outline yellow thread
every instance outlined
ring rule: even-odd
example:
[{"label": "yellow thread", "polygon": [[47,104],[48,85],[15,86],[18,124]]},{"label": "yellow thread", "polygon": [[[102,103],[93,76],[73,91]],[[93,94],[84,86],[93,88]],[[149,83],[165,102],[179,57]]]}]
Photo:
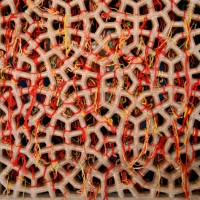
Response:
[{"label": "yellow thread", "polygon": [[86,127],[86,131],[89,135],[90,133],[89,129],[90,125],[87,125]]},{"label": "yellow thread", "polygon": [[160,165],[158,165],[158,184],[157,182],[158,193],[160,190],[160,182],[161,176],[160,169]]},{"label": "yellow thread", "polygon": [[[148,144],[147,146],[149,138],[148,131],[149,133],[150,119],[151,118],[147,117],[146,122],[145,137],[144,143],[141,151],[137,158],[129,165],[132,166],[133,166],[141,156],[146,154],[147,148]],[[144,162],[145,164],[145,159]]]},{"label": "yellow thread", "polygon": [[25,185],[25,188],[23,192],[22,199],[24,199],[24,195],[26,190],[26,183],[27,183],[25,178],[18,176],[17,175],[17,179],[21,180],[23,184],[24,181]]},{"label": "yellow thread", "polygon": [[145,45],[144,41],[142,37],[140,37],[140,42],[138,47],[137,50],[136,54],[138,55],[141,49],[141,47]]},{"label": "yellow thread", "polygon": [[14,41],[14,42],[11,54],[13,57],[14,51],[15,49],[17,44],[17,40],[20,38],[16,37]]},{"label": "yellow thread", "polygon": [[110,117],[108,120],[107,118],[107,122],[111,125],[113,125],[113,121]]},{"label": "yellow thread", "polygon": [[36,160],[36,163],[39,163],[41,156],[41,149],[39,144],[37,143],[36,143],[34,148],[34,152]]},{"label": "yellow thread", "polygon": [[195,182],[199,185],[200,185],[200,181],[199,179]]},{"label": "yellow thread", "polygon": [[[192,16],[193,15],[191,11],[191,8],[190,10],[188,23],[186,19],[184,19],[185,27],[186,27],[187,39],[185,43],[185,48],[188,49],[188,44],[190,39],[189,26],[191,22]],[[189,4],[190,8],[191,7],[195,6],[193,4]]]},{"label": "yellow thread", "polygon": [[65,47],[67,51],[68,47],[68,41],[67,37],[68,35],[67,26],[67,22],[68,16],[71,16],[69,14],[65,14],[64,21],[64,25],[65,39]]},{"label": "yellow thread", "polygon": [[3,69],[0,69],[0,81],[4,80],[3,71]]},{"label": "yellow thread", "polygon": [[23,29],[24,32],[26,32],[28,24],[28,21],[26,21],[25,27]]},{"label": "yellow thread", "polygon": [[150,62],[149,67],[151,68],[153,66],[153,62],[156,55],[157,54],[153,53],[151,54],[150,55]]},{"label": "yellow thread", "polygon": [[[189,130],[189,122],[188,117],[186,121],[187,127],[185,132],[184,145],[186,145],[187,140],[188,142]],[[190,110],[189,111],[192,109],[190,108],[189,107]],[[190,114],[189,112],[188,114]],[[186,113],[185,112],[185,114],[186,114]],[[184,117],[185,119],[185,116]]]},{"label": "yellow thread", "polygon": [[130,110],[128,109],[124,109],[122,112],[122,117],[126,118],[125,119],[125,121],[128,121],[129,116],[130,112]]},{"label": "yellow thread", "polygon": [[9,182],[9,175],[6,181],[6,187],[3,193],[5,196],[5,193],[8,194],[10,193],[10,190],[12,186],[12,184],[13,183]]},{"label": "yellow thread", "polygon": [[58,98],[56,105],[58,108],[60,101],[60,99]]},{"label": "yellow thread", "polygon": [[189,30],[188,25],[186,20],[184,18],[185,28],[186,26],[187,39],[185,43],[185,48],[188,49],[188,45],[190,37],[189,34]]},{"label": "yellow thread", "polygon": [[164,74],[164,72],[159,70],[157,76],[158,77],[159,77],[163,78]]},{"label": "yellow thread", "polygon": [[55,11],[51,9],[47,9],[46,7],[45,11],[46,9],[48,13],[55,14],[59,14],[59,11]]},{"label": "yellow thread", "polygon": [[145,97],[142,99],[142,104],[145,105],[147,104],[147,101]]},{"label": "yellow thread", "polygon": [[82,170],[83,184],[83,192],[86,197],[87,197],[86,186],[86,179],[84,171],[84,165],[83,167],[80,163],[81,172]]},{"label": "yellow thread", "polygon": [[60,167],[59,162],[56,162],[56,165],[54,169],[53,170],[52,164],[51,162],[50,168],[53,173],[54,177],[57,177],[57,174]]},{"label": "yellow thread", "polygon": [[44,28],[44,22],[42,18],[39,22],[40,22],[40,25],[43,30]]},{"label": "yellow thread", "polygon": [[153,130],[154,134],[158,133],[158,127],[156,122],[156,118],[154,116],[154,124],[152,128],[153,128]]},{"label": "yellow thread", "polygon": [[27,2],[27,6],[31,8],[34,8],[34,5],[36,7],[35,3],[34,2],[30,0],[30,1]]},{"label": "yellow thread", "polygon": [[86,112],[85,114],[84,110],[85,109],[81,110],[81,114],[84,118],[86,116]]}]

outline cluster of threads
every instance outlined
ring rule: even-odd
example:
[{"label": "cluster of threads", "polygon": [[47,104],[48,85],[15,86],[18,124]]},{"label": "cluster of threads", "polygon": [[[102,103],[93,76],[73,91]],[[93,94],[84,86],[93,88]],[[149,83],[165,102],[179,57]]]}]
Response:
[{"label": "cluster of threads", "polygon": [[81,197],[85,199],[96,199],[99,195],[103,199],[107,199],[111,196],[115,195],[121,198],[128,196],[138,197],[142,196],[157,197],[168,196],[173,198],[183,195],[188,198],[200,193],[200,60],[200,2],[195,0],[72,0],[0,0],[0,159],[0,191],[2,195],[41,197],[46,194],[52,197]]}]

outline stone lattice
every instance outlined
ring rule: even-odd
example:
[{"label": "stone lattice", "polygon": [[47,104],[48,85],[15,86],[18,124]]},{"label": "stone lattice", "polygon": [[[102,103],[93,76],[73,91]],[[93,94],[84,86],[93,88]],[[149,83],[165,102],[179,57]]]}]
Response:
[{"label": "stone lattice", "polygon": [[200,0],[37,0],[0,0],[0,162],[0,175],[1,195],[14,197],[29,196],[36,199],[44,195],[51,197],[81,197],[85,199],[96,199],[97,195],[102,199],[106,199],[111,196],[126,197],[160,197],[167,196],[172,198],[181,196],[192,197],[200,194],[200,67],[199,63],[200,55]]}]

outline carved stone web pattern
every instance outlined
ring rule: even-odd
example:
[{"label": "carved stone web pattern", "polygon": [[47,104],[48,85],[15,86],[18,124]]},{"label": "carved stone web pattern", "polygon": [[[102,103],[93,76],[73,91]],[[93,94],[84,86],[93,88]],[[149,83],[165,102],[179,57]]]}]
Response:
[{"label": "carved stone web pattern", "polygon": [[172,198],[181,196],[192,197],[200,194],[200,63],[200,0],[58,0],[0,0],[0,7],[0,167],[0,175],[1,195],[17,197],[22,196],[36,198],[46,195],[50,197],[80,197],[84,199],[108,198],[112,196],[125,197],[160,197],[167,196]]}]

